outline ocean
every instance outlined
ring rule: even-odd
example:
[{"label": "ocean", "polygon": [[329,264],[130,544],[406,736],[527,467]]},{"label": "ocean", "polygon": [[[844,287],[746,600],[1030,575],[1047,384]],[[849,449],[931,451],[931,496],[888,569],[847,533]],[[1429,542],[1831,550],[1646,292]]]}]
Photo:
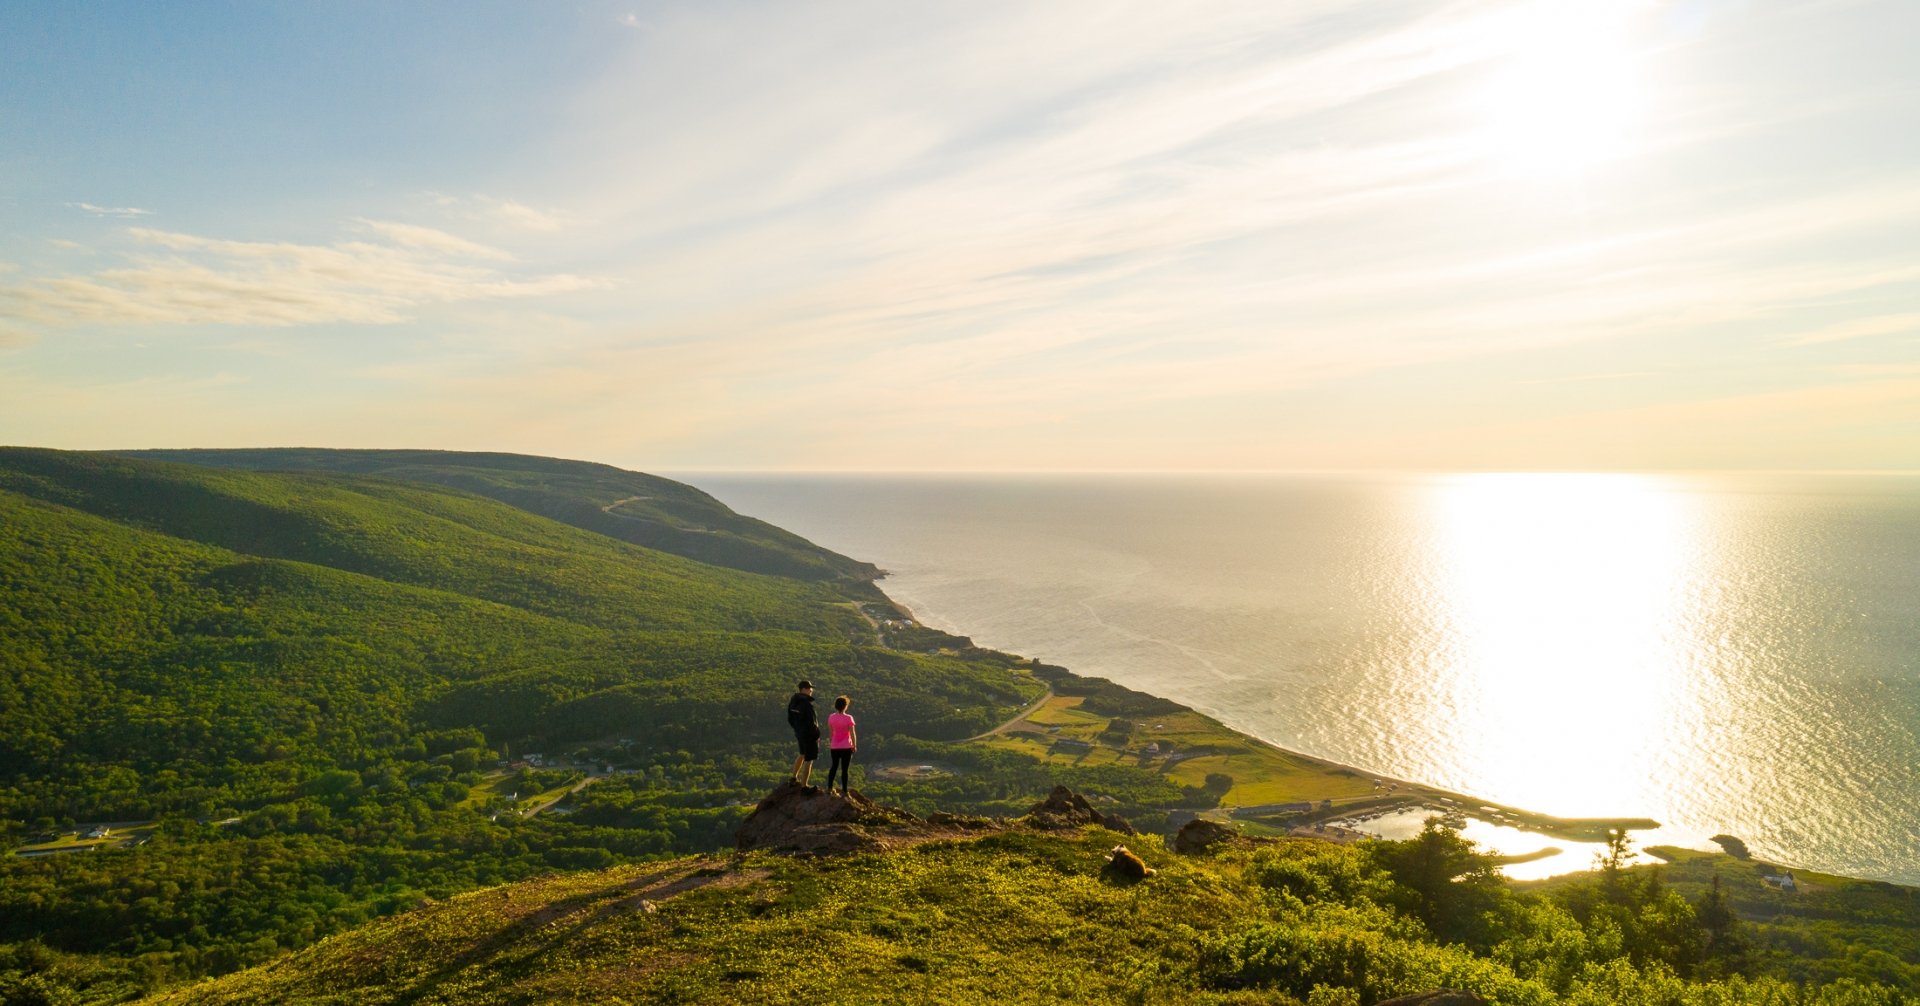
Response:
[{"label": "ocean", "polygon": [[1460,475],[748,475],[680,474],[735,508],[890,571],[882,586],[927,624],[1183,702],[1268,742],[1378,772],[1558,816],[1650,816],[1667,826],[1653,838],[1697,844],[1717,832],[1739,836],[1761,857],[1803,868],[1920,885],[1920,477],[1893,475],[1464,474]]}]

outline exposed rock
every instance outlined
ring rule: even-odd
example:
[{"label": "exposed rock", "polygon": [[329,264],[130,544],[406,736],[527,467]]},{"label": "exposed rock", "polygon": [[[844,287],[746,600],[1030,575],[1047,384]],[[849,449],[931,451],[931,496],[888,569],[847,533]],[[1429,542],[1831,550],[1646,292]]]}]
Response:
[{"label": "exposed rock", "polygon": [[927,823],[900,809],[876,804],[856,790],[844,798],[789,781],[770,792],[736,830],[736,846],[742,850],[767,850],[819,854],[845,854],[886,848],[889,838],[904,838],[927,830]]},{"label": "exposed rock", "polygon": [[1096,810],[1086,799],[1062,785],[1057,785],[1046,799],[1035,805],[1023,820],[1030,827],[1051,830],[1075,829],[1089,825],[1097,825],[1127,834],[1135,834],[1134,829],[1119,815],[1105,815]]},{"label": "exposed rock", "polygon": [[1430,992],[1413,994],[1382,1001],[1376,1006],[1488,1006],[1487,1001],[1473,993],[1449,989],[1441,989]]},{"label": "exposed rock", "polygon": [[855,790],[846,798],[788,781],[773,789],[747,816],[736,831],[736,847],[743,852],[758,850],[824,855],[877,851],[936,838],[953,837],[1025,827],[1046,830],[1070,830],[1095,825],[1130,835],[1137,833],[1122,816],[1098,812],[1085,798],[1060,785],[1024,817],[1011,820],[935,811],[925,821],[901,809],[876,803]]},{"label": "exposed rock", "polygon": [[1223,843],[1232,843],[1242,838],[1238,830],[1229,825],[1203,818],[1195,818],[1180,829],[1173,839],[1172,846],[1175,852],[1185,855],[1195,855],[1207,853]]}]

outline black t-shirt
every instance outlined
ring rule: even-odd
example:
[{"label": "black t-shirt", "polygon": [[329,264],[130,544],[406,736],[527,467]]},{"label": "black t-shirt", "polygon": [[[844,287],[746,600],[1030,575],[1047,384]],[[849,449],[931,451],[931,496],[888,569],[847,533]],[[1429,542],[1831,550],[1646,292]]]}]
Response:
[{"label": "black t-shirt", "polygon": [[812,696],[797,691],[790,699],[787,711],[788,720],[797,737],[805,738],[818,737],[820,732],[817,722]]}]

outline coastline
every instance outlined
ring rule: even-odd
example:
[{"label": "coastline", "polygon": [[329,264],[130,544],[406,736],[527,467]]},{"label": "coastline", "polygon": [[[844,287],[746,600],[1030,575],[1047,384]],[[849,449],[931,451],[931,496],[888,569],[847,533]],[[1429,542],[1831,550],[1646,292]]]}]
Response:
[{"label": "coastline", "polygon": [[[1184,701],[1245,733],[1357,768],[1369,767],[1546,815],[1652,817],[1664,827],[1635,833],[1637,843],[1708,850],[1710,835],[1733,833],[1776,862],[1920,887],[1909,831],[1920,810],[1912,780],[1919,695],[1907,688],[1914,637],[1902,590],[1859,592],[1869,557],[1901,555],[1914,540],[1911,504],[1859,488],[1835,495],[1797,484],[1672,484],[1658,512],[1693,514],[1684,543],[1703,582],[1760,583],[1737,573],[1770,554],[1754,551],[1769,520],[1834,536],[1832,549],[1791,545],[1790,614],[1746,588],[1708,604],[1697,593],[1628,590],[1607,613],[1548,603],[1551,592],[1598,589],[1573,563],[1501,573],[1499,549],[1434,535],[1446,513],[1434,486],[1379,485],[1366,478],[1206,484],[1175,479],[1081,480],[1057,477],[857,478],[757,474],[718,478],[708,489],[738,507],[889,570],[880,585],[924,620],[1008,653],[1027,654]],[[1410,570],[1474,572],[1474,583],[1503,591],[1470,610],[1453,580],[1409,577]],[[1635,551],[1633,582],[1658,586],[1675,568]],[[1804,689],[1823,667],[1835,675],[1816,703]],[[1849,516],[1864,505],[1898,523],[1862,523]],[[1793,627],[1782,646],[1745,645]],[[1671,618],[1690,630],[1653,633],[1654,621]],[[1477,660],[1484,643],[1515,659]]]},{"label": "coastline", "polygon": [[[1082,710],[1083,699],[1051,684],[1043,696],[1001,725],[961,741],[1015,749],[1046,762],[1130,764],[1190,785],[1205,785],[1210,774],[1231,775],[1234,783],[1216,806],[1195,815],[1229,820],[1253,833],[1305,835],[1343,841],[1375,836],[1359,825],[1396,814],[1447,813],[1491,827],[1582,845],[1603,844],[1610,829],[1638,832],[1660,829],[1662,823],[1646,817],[1563,818],[1357,767],[1298,751],[1230,727],[1176,699],[1146,693],[1015,654],[1006,654],[1021,666],[1066,678],[1080,687],[1110,686],[1163,703],[1180,711],[1150,718],[1140,746],[1094,743],[1116,718]],[[909,626],[973,647],[970,637],[927,625],[912,608],[881,591],[877,580],[873,585]],[[1503,866],[1542,862],[1567,853],[1554,845],[1517,852],[1493,850]],[[1589,863],[1553,875],[1589,871]],[[1157,750],[1165,742],[1170,753]]]},{"label": "coastline", "polygon": [[[1259,799],[1237,798],[1238,786],[1224,794],[1218,807],[1195,815],[1230,821],[1250,834],[1287,835],[1345,842],[1386,836],[1351,827],[1394,814],[1426,810],[1454,814],[1468,822],[1576,844],[1573,851],[1548,844],[1518,852],[1482,846],[1514,883],[1533,883],[1595,871],[1591,858],[1577,866],[1518,874],[1508,868],[1536,865],[1603,844],[1610,828],[1632,833],[1659,830],[1663,822],[1645,817],[1562,818],[1384,774],[1294,750],[1234,728],[1175,699],[1149,693],[989,647],[979,647],[967,636],[925,624],[913,608],[887,594],[878,583],[888,575],[885,569],[872,584],[875,591],[913,627],[1003,655],[1028,668],[1046,668],[1080,682],[1101,682],[1181,708],[1181,715],[1205,723],[1208,732],[1263,753],[1288,768],[1277,777],[1246,780],[1263,789]],[[1722,856],[1739,863],[1821,879],[1825,883],[1880,885],[1920,892],[1920,885],[1834,873],[1771,859],[1729,856],[1715,847],[1640,843],[1635,840],[1635,865],[1671,863],[1698,856]],[[960,741],[1021,747],[1022,726],[1058,707],[1075,707],[1079,700],[1049,689],[1047,694],[995,728]],[[1302,774],[1322,780],[1365,780],[1386,792],[1326,797],[1322,789],[1300,784]],[[1205,780],[1191,766],[1221,756],[1211,753],[1164,760],[1160,768],[1169,778],[1198,785]],[[1024,753],[1045,760],[1063,760],[1028,745]],[[1311,803],[1310,809],[1286,810],[1284,804]],[[1184,773],[1166,771],[1176,765],[1190,769]],[[1282,805],[1274,814],[1261,812]]]}]

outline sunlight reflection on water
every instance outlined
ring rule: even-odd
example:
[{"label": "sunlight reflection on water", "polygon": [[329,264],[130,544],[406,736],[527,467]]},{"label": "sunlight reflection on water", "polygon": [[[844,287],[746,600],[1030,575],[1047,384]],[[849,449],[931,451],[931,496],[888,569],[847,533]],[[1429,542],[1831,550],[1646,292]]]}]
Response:
[{"label": "sunlight reflection on water", "polygon": [[[1533,880],[1594,869],[1599,856],[1606,850],[1603,843],[1581,842],[1547,836],[1467,817],[1460,830],[1462,835],[1485,851],[1498,856],[1525,858],[1543,851],[1559,849],[1556,854],[1503,865],[1500,871],[1513,880]],[[1426,820],[1440,812],[1430,808],[1415,808],[1377,816],[1344,825],[1374,836],[1395,840],[1411,838],[1420,833]],[[1643,832],[1635,834],[1636,843],[1659,844],[1699,844],[1690,837],[1669,835],[1663,833]],[[1636,848],[1631,863],[1657,863],[1662,861]]]},{"label": "sunlight reflection on water", "polygon": [[1476,724],[1475,731],[1449,734],[1451,750],[1434,756],[1526,807],[1562,816],[1625,813],[1648,804],[1644,781],[1693,683],[1691,626],[1701,624],[1690,585],[1702,563],[1697,517],[1688,498],[1657,479],[1628,475],[1528,475],[1464,475],[1440,480],[1428,492],[1427,596],[1416,600],[1417,609],[1436,622],[1442,647],[1426,664],[1451,717]]}]

